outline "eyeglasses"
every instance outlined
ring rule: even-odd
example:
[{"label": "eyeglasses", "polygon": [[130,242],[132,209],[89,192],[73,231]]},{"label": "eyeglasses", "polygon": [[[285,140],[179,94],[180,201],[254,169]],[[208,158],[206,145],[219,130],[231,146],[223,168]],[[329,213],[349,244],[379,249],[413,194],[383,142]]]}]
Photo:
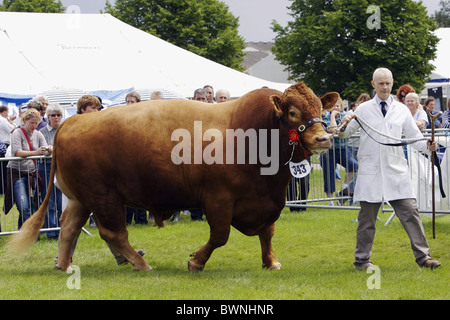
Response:
[{"label": "eyeglasses", "polygon": [[56,116],[60,117],[63,115],[59,114],[51,114],[48,116],[52,117],[56,117]]}]

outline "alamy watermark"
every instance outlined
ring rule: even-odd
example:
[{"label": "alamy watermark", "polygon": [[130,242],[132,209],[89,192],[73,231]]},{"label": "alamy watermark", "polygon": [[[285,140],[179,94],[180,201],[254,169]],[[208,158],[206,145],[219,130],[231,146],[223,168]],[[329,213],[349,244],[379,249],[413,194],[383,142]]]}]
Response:
[{"label": "alamy watermark", "polygon": [[77,5],[72,5],[68,6],[65,12],[68,16],[66,21],[66,25],[69,30],[77,30],[81,28],[81,15],[80,17],[81,10],[79,6]]},{"label": "alamy watermark", "polygon": [[81,272],[79,267],[74,265],[70,265],[66,272],[67,273],[72,275],[67,278],[66,284],[67,288],[73,290],[73,289],[77,289],[77,290],[81,289]]},{"label": "alamy watermark", "polygon": [[[248,164],[255,164],[259,163],[268,167],[262,167],[260,170],[261,175],[276,175],[279,169],[279,129],[261,129],[257,130],[252,128],[246,130],[240,129],[226,129],[225,134],[225,143],[223,133],[218,129],[213,128],[207,129],[203,134],[202,121],[194,121],[193,139],[189,130],[180,128],[173,131],[171,137],[171,141],[180,141],[173,148],[171,152],[171,158],[173,163],[177,165],[184,164],[200,164],[204,163],[209,165],[214,164],[245,164],[248,158]],[[203,142],[209,142],[204,149]],[[248,153],[247,150],[246,145],[248,145]]]},{"label": "alamy watermark", "polygon": [[371,30],[375,29],[377,30],[381,29],[381,11],[379,6],[373,5],[371,5],[367,8],[366,13],[367,13],[373,14],[366,21],[367,28]]},{"label": "alamy watermark", "polygon": [[370,274],[372,274],[367,280],[366,282],[367,288],[371,290],[376,289],[380,289],[381,287],[381,272],[379,267],[374,265],[369,267],[368,267],[366,272]]}]

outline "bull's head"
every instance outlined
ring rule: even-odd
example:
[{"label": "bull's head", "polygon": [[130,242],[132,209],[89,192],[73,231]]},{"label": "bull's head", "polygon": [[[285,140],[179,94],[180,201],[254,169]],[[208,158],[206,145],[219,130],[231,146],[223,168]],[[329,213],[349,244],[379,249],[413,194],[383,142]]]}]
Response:
[{"label": "bull's head", "polygon": [[335,92],[328,93],[319,99],[302,81],[285,90],[282,96],[272,95],[270,99],[274,107],[277,116],[288,126],[295,129],[299,129],[302,144],[309,154],[319,154],[325,152],[331,147],[331,137],[324,129],[321,122],[323,110],[331,109],[336,103],[339,98],[339,94]]}]

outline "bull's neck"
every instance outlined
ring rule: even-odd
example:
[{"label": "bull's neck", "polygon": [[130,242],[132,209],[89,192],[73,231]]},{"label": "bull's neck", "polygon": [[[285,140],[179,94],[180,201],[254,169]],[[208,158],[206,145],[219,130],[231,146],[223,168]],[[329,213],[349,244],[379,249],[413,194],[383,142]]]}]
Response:
[{"label": "bull's neck", "polygon": [[277,184],[282,188],[287,186],[292,177],[289,166],[289,161],[296,162],[300,162],[305,159],[303,149],[300,143],[294,144],[290,141],[289,136],[289,132],[290,128],[276,115],[274,110],[271,110],[270,115],[266,118],[270,120],[266,123],[266,127],[271,129],[278,130],[279,134],[278,147],[279,162],[279,166],[277,174],[273,176],[273,180],[271,184],[275,187]]},{"label": "bull's neck", "polygon": [[300,141],[296,142],[291,141],[289,135],[289,131],[293,128],[290,128],[277,117],[276,118],[275,122],[278,121],[280,130],[280,165],[280,171],[284,167],[289,173],[289,161],[298,163],[309,157],[309,155],[302,145],[302,138],[300,133]]},{"label": "bull's neck", "polygon": [[[304,152],[301,142],[294,145],[289,138],[289,132],[290,128],[277,116],[274,109],[272,107],[268,108],[262,108],[250,110],[245,120],[238,117],[236,123],[231,124],[233,128],[237,128],[245,130],[252,129],[256,130],[260,140],[262,131],[263,129],[267,130],[267,137],[270,147],[267,149],[270,154],[273,141],[271,141],[272,137],[271,130],[276,130],[278,134],[273,136],[278,136],[278,150],[277,148],[279,167],[276,176],[282,175],[288,179],[290,179],[289,161],[300,162],[305,159]],[[260,167],[264,167],[262,163]]]}]

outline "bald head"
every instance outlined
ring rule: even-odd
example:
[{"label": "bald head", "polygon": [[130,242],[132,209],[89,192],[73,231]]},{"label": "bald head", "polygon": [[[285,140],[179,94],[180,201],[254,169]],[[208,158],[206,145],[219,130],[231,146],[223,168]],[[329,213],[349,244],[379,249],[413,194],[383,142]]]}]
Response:
[{"label": "bald head", "polygon": [[374,82],[376,77],[385,76],[391,77],[393,80],[393,75],[391,71],[389,69],[385,68],[378,68],[374,71],[373,75],[373,79],[372,79]]},{"label": "bald head", "polygon": [[373,75],[372,85],[376,92],[379,98],[383,100],[387,100],[389,97],[392,90],[393,84],[393,77],[392,73],[389,69],[385,68],[379,68],[377,69],[376,69]]},{"label": "bald head", "polygon": [[230,93],[226,90],[222,89],[219,89],[216,93],[216,102],[219,103],[229,101],[230,97]]}]

